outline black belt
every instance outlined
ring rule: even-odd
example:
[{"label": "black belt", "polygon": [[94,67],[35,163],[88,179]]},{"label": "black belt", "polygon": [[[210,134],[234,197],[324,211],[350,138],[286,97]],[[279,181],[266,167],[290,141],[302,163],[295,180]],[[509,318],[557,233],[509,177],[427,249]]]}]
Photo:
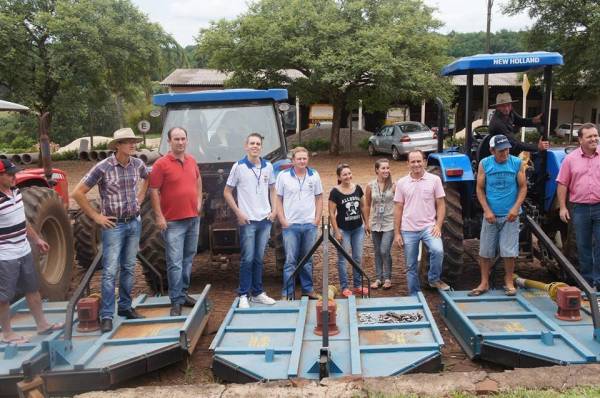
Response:
[{"label": "black belt", "polygon": [[123,217],[116,218],[115,221],[117,223],[127,223],[137,218],[140,214],[139,212],[134,215]]}]

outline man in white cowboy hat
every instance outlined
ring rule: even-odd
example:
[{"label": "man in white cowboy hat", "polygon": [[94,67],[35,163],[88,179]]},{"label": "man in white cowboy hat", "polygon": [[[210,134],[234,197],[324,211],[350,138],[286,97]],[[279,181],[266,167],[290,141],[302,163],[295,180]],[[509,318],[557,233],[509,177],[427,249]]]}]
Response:
[{"label": "man in white cowboy hat", "polygon": [[533,127],[541,122],[541,114],[531,118],[524,118],[519,115],[513,110],[512,105],[516,101],[512,100],[511,94],[507,92],[497,94],[495,105],[494,103],[491,107],[495,107],[496,109],[489,123],[489,132],[490,136],[499,135],[505,135],[512,147],[511,154],[516,155],[523,151],[535,152],[547,150],[550,147],[548,142],[540,139],[537,145],[528,143],[521,142],[515,134],[518,127]]},{"label": "man in white cowboy hat", "polygon": [[[71,195],[85,213],[102,227],[102,246],[103,259],[101,321],[102,333],[111,331],[115,308],[115,280],[120,267],[120,281],[118,315],[129,319],[144,318],[131,307],[131,293],[134,283],[134,271],[141,229],[140,205],[144,198],[147,187],[148,172],[144,163],[139,159],[132,157],[136,150],[136,146],[142,139],[136,136],[131,128],[122,128],[114,132],[113,139],[108,143],[108,148],[115,151],[113,155],[95,165],[78,184]],[[101,212],[97,212],[90,204],[85,194],[98,184],[101,203]]]}]

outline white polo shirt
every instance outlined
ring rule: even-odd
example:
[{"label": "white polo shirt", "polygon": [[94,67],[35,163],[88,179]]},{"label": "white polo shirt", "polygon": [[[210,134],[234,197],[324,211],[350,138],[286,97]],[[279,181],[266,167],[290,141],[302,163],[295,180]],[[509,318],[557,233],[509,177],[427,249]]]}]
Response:
[{"label": "white polo shirt", "polygon": [[323,194],[323,189],[320,177],[316,170],[309,168],[303,178],[298,177],[295,172],[293,167],[280,173],[277,178],[276,187],[277,194],[283,198],[283,207],[286,220],[291,224],[301,224],[314,222],[316,209],[315,204],[315,196]]},{"label": "white polo shirt", "polygon": [[275,179],[273,167],[271,163],[261,158],[260,166],[256,166],[245,157],[234,164],[231,170],[226,184],[233,188],[237,188],[237,203],[239,208],[247,215],[249,220],[254,221],[261,221],[268,217],[271,211],[271,207],[269,199],[269,187],[275,183]]}]

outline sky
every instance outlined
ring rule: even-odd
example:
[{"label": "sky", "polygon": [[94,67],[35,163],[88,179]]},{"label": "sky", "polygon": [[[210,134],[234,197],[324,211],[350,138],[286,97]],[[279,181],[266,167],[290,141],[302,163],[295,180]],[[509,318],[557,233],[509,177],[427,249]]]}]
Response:
[{"label": "sky", "polygon": [[[201,28],[209,26],[210,21],[223,18],[232,19],[247,10],[247,0],[132,0],[142,12],[146,13],[152,22],[157,22],[183,46],[195,44],[195,37]],[[440,31],[446,33],[451,31],[466,32],[485,31],[486,25],[487,0],[423,0],[426,4],[439,9],[434,15],[446,25]],[[508,0],[494,0],[491,29],[494,32],[502,29],[513,30],[527,29],[532,23],[526,14],[509,17],[501,14],[501,7],[506,4]]]}]

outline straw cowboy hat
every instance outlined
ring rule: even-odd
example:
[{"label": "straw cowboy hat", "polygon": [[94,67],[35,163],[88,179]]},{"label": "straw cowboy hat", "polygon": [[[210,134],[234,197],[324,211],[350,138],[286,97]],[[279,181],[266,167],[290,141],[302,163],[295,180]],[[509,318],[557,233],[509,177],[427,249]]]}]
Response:
[{"label": "straw cowboy hat", "polygon": [[498,105],[500,105],[518,102],[517,100],[512,100],[511,94],[509,92],[505,92],[503,93],[499,93],[496,98],[496,103],[492,105],[490,105],[490,107],[494,107]]},{"label": "straw cowboy hat", "polygon": [[136,141],[136,143],[142,142],[144,138],[136,137],[132,129],[130,128],[122,128],[115,131],[113,135],[113,139],[108,143],[107,147],[112,150],[116,150],[116,145],[124,140],[128,140],[132,139]]}]

